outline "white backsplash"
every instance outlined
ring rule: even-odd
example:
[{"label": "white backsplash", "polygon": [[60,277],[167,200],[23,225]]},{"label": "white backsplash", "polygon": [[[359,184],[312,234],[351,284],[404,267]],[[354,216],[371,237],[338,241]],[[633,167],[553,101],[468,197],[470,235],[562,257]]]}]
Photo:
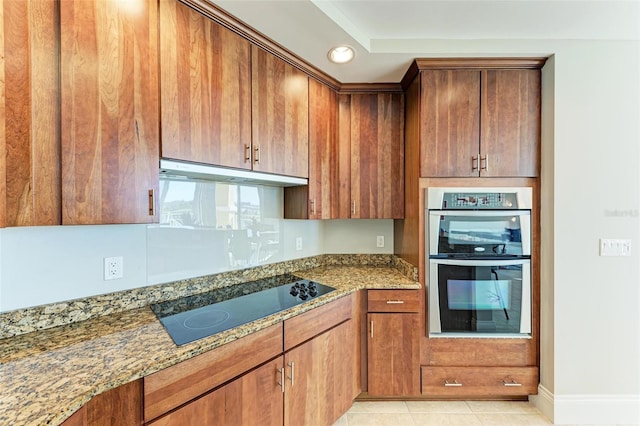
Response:
[{"label": "white backsplash", "polygon": [[[197,185],[171,182],[172,189],[161,185],[161,223],[152,225],[119,225],[24,227],[0,229],[0,312],[108,293],[259,265],[329,253],[393,253],[393,220],[283,220],[283,188],[252,186],[239,187],[223,183],[201,182]],[[103,277],[103,258],[113,256],[123,256],[124,278],[106,281]],[[377,235],[385,236],[385,248],[378,248],[375,244]],[[299,251],[295,244],[299,237],[302,243]]]}]

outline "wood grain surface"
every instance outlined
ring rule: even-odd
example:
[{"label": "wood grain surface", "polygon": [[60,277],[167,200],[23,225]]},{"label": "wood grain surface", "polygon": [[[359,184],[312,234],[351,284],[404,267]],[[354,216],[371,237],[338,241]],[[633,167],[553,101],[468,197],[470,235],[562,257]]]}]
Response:
[{"label": "wood grain surface", "polygon": [[0,24],[2,28],[0,39],[0,130],[0,226],[58,225],[61,221],[59,108],[58,93],[59,70],[58,61],[59,26],[56,4],[53,0],[33,0],[0,2]]},{"label": "wood grain surface", "polygon": [[161,0],[160,5],[160,50],[162,139],[161,144],[162,157],[247,169],[251,169],[251,158],[245,159],[245,146],[251,146],[251,54],[249,42],[222,26],[175,0]]},{"label": "wood grain surface", "polygon": [[128,2],[64,0],[60,2],[61,30],[61,88],[62,180],[63,224],[147,223],[157,221],[157,209],[150,209],[149,190],[157,194],[158,180],[159,139],[158,68],[158,27],[157,2]]},{"label": "wood grain surface", "polygon": [[308,174],[308,77],[302,72],[258,47],[252,46],[252,129],[253,169],[258,171],[307,178]]}]

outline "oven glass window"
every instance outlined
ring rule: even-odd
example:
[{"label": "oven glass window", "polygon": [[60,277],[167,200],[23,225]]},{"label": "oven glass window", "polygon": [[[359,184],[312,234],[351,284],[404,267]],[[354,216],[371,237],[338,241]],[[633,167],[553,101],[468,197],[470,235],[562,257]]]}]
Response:
[{"label": "oven glass window", "polygon": [[521,221],[519,215],[499,215],[487,217],[477,217],[446,215],[440,215],[438,254],[471,254],[477,256],[489,255],[494,256],[503,256],[507,255],[518,256],[523,255],[521,232]]},{"label": "oven glass window", "polygon": [[463,266],[438,264],[438,285],[441,332],[498,333],[519,333],[521,327],[523,280],[523,265],[497,266]]}]

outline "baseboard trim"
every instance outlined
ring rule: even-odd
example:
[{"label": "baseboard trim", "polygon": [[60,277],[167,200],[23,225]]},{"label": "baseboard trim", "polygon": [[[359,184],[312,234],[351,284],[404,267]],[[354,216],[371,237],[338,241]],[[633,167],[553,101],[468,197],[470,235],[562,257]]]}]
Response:
[{"label": "baseboard trim", "polygon": [[588,425],[601,424],[632,425],[640,425],[640,395],[555,395],[543,386],[539,386],[537,395],[530,396],[530,401],[547,417],[557,425],[568,424]]}]

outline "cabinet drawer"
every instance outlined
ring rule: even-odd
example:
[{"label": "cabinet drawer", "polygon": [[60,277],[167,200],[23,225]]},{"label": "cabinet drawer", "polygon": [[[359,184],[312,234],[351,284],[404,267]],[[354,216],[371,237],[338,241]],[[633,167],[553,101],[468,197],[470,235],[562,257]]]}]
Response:
[{"label": "cabinet drawer", "polygon": [[144,378],[144,419],[148,421],[189,401],[264,362],[281,354],[283,333],[281,324],[277,324],[249,335],[150,375]]},{"label": "cabinet drawer", "polygon": [[479,396],[516,396],[537,394],[538,380],[538,367],[422,367],[421,371],[422,379],[422,394],[426,396],[441,396],[456,397]]},{"label": "cabinet drawer", "polygon": [[367,294],[368,300],[368,312],[419,312],[420,305],[419,294],[419,290],[368,290]]},{"label": "cabinet drawer", "polygon": [[352,296],[350,295],[341,298],[292,318],[284,321],[284,352],[298,345],[351,318],[352,316]]}]

